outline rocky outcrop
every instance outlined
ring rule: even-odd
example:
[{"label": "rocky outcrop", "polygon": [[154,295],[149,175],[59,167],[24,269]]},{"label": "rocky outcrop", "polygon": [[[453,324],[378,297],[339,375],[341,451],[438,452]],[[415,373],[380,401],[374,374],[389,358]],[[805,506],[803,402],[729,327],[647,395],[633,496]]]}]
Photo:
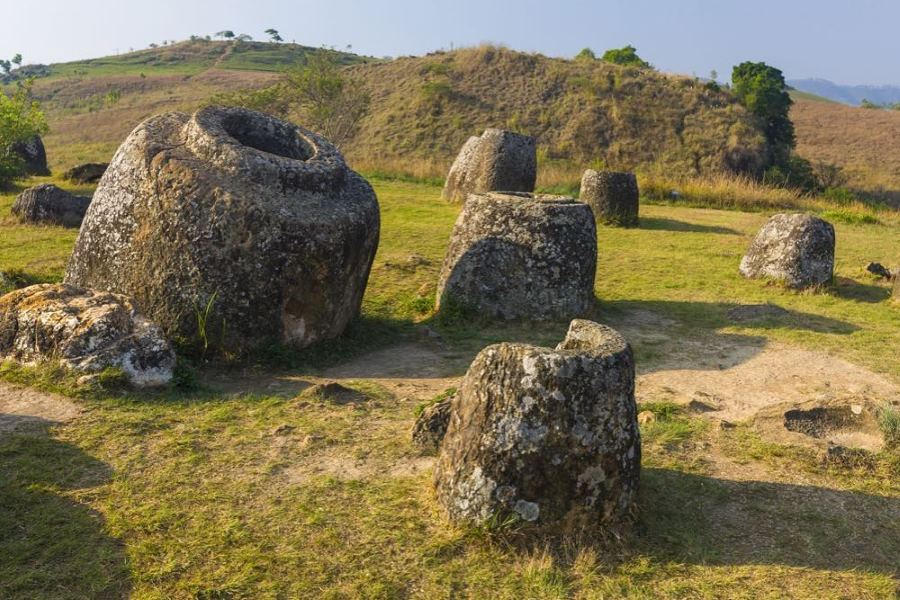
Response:
[{"label": "rocky outcrop", "polygon": [[25,190],[18,195],[12,207],[12,211],[21,221],[31,223],[60,225],[68,227],[80,227],[92,198],[77,196],[63,190],[52,184],[42,184]]},{"label": "rocky outcrop", "polygon": [[634,226],[638,225],[639,199],[639,191],[636,177],[633,173],[621,172],[586,170],[583,175],[581,183],[580,199],[591,207],[596,218],[603,223],[622,226]]},{"label": "rocky outcrop", "polygon": [[176,357],[160,328],[139,314],[130,300],[122,295],[87,290],[61,284],[40,284],[14,291],[0,298],[0,358],[31,364],[47,360],[58,360],[68,368],[89,373],[98,372],[110,367],[122,369],[132,384],[139,386],[154,386],[166,384],[171,380]]},{"label": "rocky outcrop", "polygon": [[465,201],[468,194],[495,191],[533,192],[535,184],[537,164],[535,138],[499,129],[488,129],[480,136],[472,136],[464,145],[451,167],[442,194],[443,199],[451,201]]},{"label": "rocky outcrop", "polygon": [[526,522],[555,523],[611,524],[630,515],[638,487],[641,450],[634,395],[634,364],[631,348],[615,330],[589,321],[574,320],[565,339],[554,349],[506,343],[489,346],[480,352],[468,370],[457,396],[452,401],[449,425],[437,461],[434,478],[438,500],[454,521],[479,523],[513,514]]},{"label": "rocky outcrop", "polygon": [[63,177],[67,180],[80,184],[97,183],[102,177],[109,165],[108,163],[84,163],[71,168],[64,173]]},{"label": "rocky outcrop", "polygon": [[46,151],[41,138],[37,135],[27,140],[15,143],[10,146],[10,150],[21,158],[24,163],[24,169],[26,174],[31,175],[45,176],[50,174],[47,163]]},{"label": "rocky outcrop", "polygon": [[597,254],[596,227],[590,207],[571,198],[521,193],[471,194],[457,220],[443,265],[437,290],[437,308],[458,307],[490,317],[504,319],[567,320],[583,314],[592,306]]},{"label": "rocky outcrop", "polygon": [[757,235],[740,265],[740,273],[747,278],[768,278],[781,281],[789,287],[799,289],[830,283],[833,277],[835,244],[835,232],[831,224],[815,216],[803,214],[777,214],[769,219]]},{"label": "rocky outcrop", "polygon": [[415,421],[412,433],[412,442],[421,449],[428,451],[437,451],[444,436],[449,422],[452,397],[435,403],[425,408]]},{"label": "rocky outcrop", "polygon": [[238,108],[208,107],[192,115],[175,112],[154,117],[138,126],[117,151],[94,196],[67,269],[65,281],[73,285],[115,291],[133,296],[142,308],[168,335],[189,341],[200,338],[223,351],[238,353],[275,341],[302,347],[339,335],[358,313],[379,238],[379,208],[372,186],[348,167],[338,149],[317,134],[261,113]]}]

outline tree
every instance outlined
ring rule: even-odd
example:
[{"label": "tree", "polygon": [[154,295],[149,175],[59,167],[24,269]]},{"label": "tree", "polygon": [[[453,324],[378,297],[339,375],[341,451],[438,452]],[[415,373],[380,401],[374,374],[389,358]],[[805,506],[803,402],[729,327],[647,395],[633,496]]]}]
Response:
[{"label": "tree", "polygon": [[16,53],[11,60],[12,63],[18,66],[21,66],[23,59],[22,55],[20,53]]},{"label": "tree", "polygon": [[10,96],[0,91],[0,187],[7,185],[14,179],[22,175],[24,166],[21,159],[11,148],[14,144],[26,141],[47,131],[47,124],[38,104],[31,97],[31,79],[24,83],[20,83]]},{"label": "tree", "polygon": [[220,37],[226,39],[231,39],[235,37],[235,35],[233,31],[227,30],[222,30],[224,31],[217,32],[214,37]]},{"label": "tree", "polygon": [[270,38],[272,42],[278,43],[283,41],[283,40],[278,31],[274,28],[270,28],[264,31]]},{"label": "tree", "polygon": [[321,134],[340,148],[356,134],[361,121],[368,112],[370,97],[357,81],[346,78],[342,72],[333,52],[321,50],[310,55],[303,66],[286,74],[281,82],[267,88],[215,96],[209,101],[213,104],[240,106],[270,113],[284,118],[293,117],[304,126]]},{"label": "tree", "polygon": [[0,69],[2,69],[6,75],[9,75],[11,70],[11,62],[6,60],[0,60]]},{"label": "tree", "polygon": [[575,61],[588,60],[595,60],[596,56],[591,48],[586,47],[579,52],[575,57]]},{"label": "tree", "polygon": [[606,51],[603,55],[601,59],[606,62],[624,66],[629,66],[646,69],[653,69],[652,65],[642,59],[637,55],[635,47],[629,45],[619,49],[611,49]]},{"label": "tree", "polygon": [[781,71],[762,62],[745,62],[734,67],[732,75],[733,90],[736,97],[747,109],[761,120],[764,132],[771,154],[770,165],[787,165],[791,151],[795,144],[794,126],[789,117],[789,110],[793,103],[787,90],[787,86]]},{"label": "tree", "polygon": [[235,37],[236,40],[241,42],[246,41],[251,41],[253,40],[252,36],[251,36],[247,34],[240,34]]},{"label": "tree", "polygon": [[718,79],[718,74],[717,70],[713,69],[710,71],[710,75],[709,77],[711,81],[717,81]]}]

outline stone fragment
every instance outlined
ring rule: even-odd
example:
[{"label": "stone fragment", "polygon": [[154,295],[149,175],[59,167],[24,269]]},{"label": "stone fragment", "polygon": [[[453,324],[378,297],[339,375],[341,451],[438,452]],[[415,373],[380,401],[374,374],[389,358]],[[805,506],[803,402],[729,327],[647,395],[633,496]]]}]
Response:
[{"label": "stone fragment", "polygon": [[39,284],[11,292],[0,298],[0,358],[31,365],[48,360],[57,360],[68,368],[90,374],[112,367],[121,369],[132,384],[139,387],[164,385],[171,380],[175,363],[175,354],[160,328],[139,314],[130,299],[118,294],[92,291],[62,284]]},{"label": "stone fragment", "polygon": [[83,163],[68,170],[63,174],[63,178],[73,182],[82,184],[95,183],[99,182],[109,165],[108,163]]},{"label": "stone fragment", "polygon": [[18,217],[21,221],[29,223],[59,225],[69,227],[79,227],[91,202],[91,198],[78,196],[69,193],[52,184],[41,184],[24,191],[17,196],[12,207],[12,213]]}]

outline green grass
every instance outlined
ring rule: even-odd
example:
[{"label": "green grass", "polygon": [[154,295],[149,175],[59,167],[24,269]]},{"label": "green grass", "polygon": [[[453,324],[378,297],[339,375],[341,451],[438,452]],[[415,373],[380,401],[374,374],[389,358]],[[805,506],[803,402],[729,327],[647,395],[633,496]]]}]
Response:
[{"label": "green grass", "polygon": [[[417,338],[416,326],[427,325],[443,336],[449,369],[461,374],[474,353],[496,339],[552,344],[563,336],[566,324],[498,325],[474,322],[442,323],[428,309],[458,206],[440,202],[438,186],[375,179],[382,210],[382,235],[360,321],[348,339],[299,356],[260,357],[237,373],[198,367],[201,384],[163,393],[78,389],[73,378],[50,369],[0,368],[2,379],[79,395],[85,414],[67,425],[0,436],[0,597],[273,598],[311,597],[522,598],[892,598],[897,594],[897,557],[900,553],[900,485],[894,475],[900,461],[886,453],[876,470],[833,471],[795,450],[763,443],[744,425],[725,431],[660,399],[643,404],[658,420],[644,429],[642,490],[639,521],[629,538],[602,544],[590,538],[523,540],[519,535],[462,530],[445,522],[430,490],[430,469],[397,469],[425,460],[409,441],[409,427],[424,396],[364,379],[353,383],[368,399],[342,406],[296,395],[326,369],[368,351]],[[777,340],[839,355],[900,379],[900,312],[887,301],[888,288],[864,273],[868,260],[900,265],[897,225],[837,223],[837,284],[823,293],[797,293],[738,276],[737,263],[767,214],[645,205],[640,228],[600,228],[596,319],[617,327],[648,311],[666,319],[656,326],[672,340],[632,339],[640,371],[653,370],[682,342],[739,336],[764,344]],[[6,216],[0,220],[0,270],[15,269],[50,280],[60,279],[75,236],[72,230],[21,225]],[[738,327],[726,315],[735,304],[773,302],[790,311],[784,316]],[[710,475],[713,452],[775,474],[770,482]],[[14,195],[2,194],[0,211],[6,213]],[[221,387],[222,378],[250,387]]]}]

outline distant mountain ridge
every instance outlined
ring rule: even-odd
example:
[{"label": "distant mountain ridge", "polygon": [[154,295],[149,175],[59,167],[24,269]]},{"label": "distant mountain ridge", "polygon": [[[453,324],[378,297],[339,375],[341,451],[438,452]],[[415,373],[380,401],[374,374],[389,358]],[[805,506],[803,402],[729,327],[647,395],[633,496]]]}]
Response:
[{"label": "distant mountain ridge", "polygon": [[858,106],[865,100],[877,104],[892,104],[900,102],[900,86],[888,85],[875,86],[869,85],[842,85],[823,79],[813,78],[811,79],[795,79],[787,81],[788,85],[795,89],[849,105]]}]

